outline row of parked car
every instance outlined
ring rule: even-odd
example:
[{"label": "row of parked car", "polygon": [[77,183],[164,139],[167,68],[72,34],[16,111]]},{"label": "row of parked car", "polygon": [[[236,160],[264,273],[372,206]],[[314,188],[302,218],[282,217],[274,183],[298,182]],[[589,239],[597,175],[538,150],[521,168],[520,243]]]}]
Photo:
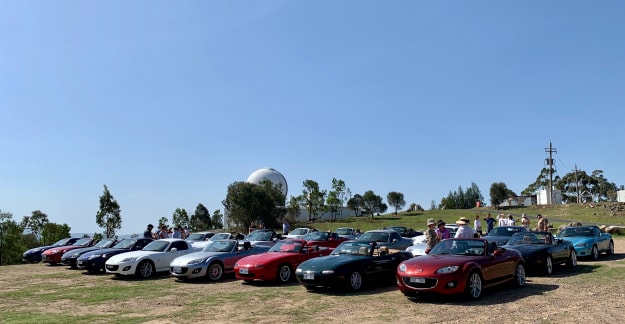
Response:
[{"label": "row of parked car", "polygon": [[[203,278],[213,281],[221,280],[226,273],[234,273],[235,277],[246,282],[257,280],[287,282],[295,279],[307,289],[342,288],[358,291],[369,281],[393,280],[401,292],[409,297],[426,293],[451,294],[463,293],[472,298],[479,298],[484,288],[509,282],[519,286],[525,285],[526,274],[531,272],[551,274],[556,264],[563,263],[571,267],[577,266],[577,257],[599,258],[599,253],[613,254],[615,247],[610,234],[602,233],[597,226],[579,226],[566,228],[555,236],[548,232],[530,232],[519,226],[505,226],[482,238],[442,240],[428,255],[414,255],[406,249],[414,244],[413,238],[402,237],[399,231],[389,229],[368,231],[354,238],[341,236],[336,232],[312,230],[300,237],[280,239],[273,230],[257,230],[247,236],[229,235],[225,238],[210,235],[199,240],[130,238],[122,240],[112,245],[114,240],[104,240],[90,247],[77,247],[67,250],[59,260],[65,264],[92,272],[102,271],[119,276],[151,277],[157,272],[168,272],[179,280]],[[55,264],[58,253],[71,245],[44,247],[42,261]],[[32,262],[31,255],[30,250],[23,254],[26,261]],[[71,238],[57,244],[71,242]]]}]

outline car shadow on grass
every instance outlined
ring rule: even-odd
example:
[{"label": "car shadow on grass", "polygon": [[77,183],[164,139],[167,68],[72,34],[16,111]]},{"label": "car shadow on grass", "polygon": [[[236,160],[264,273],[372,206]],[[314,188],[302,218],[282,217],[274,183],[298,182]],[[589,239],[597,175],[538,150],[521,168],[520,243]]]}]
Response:
[{"label": "car shadow on grass", "polygon": [[545,274],[543,270],[527,270],[527,277],[530,278],[537,277],[546,278],[551,277],[560,278],[572,276],[584,273],[591,273],[595,271],[595,269],[599,267],[598,265],[588,264],[584,264],[578,263],[575,268],[571,268],[565,265],[554,265],[553,271],[554,272],[550,275]]},{"label": "car shadow on grass", "polygon": [[134,281],[158,280],[169,280],[170,276],[169,272],[158,272],[148,278],[143,278],[139,276],[134,275],[122,276],[108,274],[106,275],[110,275],[112,280]]},{"label": "car shadow on grass", "polygon": [[[333,296],[361,296],[374,295],[388,292],[399,291],[396,285],[394,280],[392,281],[370,281],[364,284],[364,286],[359,291],[354,291],[348,288],[344,287],[317,287],[313,289],[308,290],[309,293],[313,293],[326,295]],[[303,286],[302,289],[306,289]]]}]

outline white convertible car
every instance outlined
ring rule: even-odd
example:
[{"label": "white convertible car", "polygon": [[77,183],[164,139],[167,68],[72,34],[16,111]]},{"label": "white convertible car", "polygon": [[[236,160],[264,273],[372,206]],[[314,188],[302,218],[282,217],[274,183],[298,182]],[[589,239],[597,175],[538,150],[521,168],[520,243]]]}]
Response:
[{"label": "white convertible car", "polygon": [[195,248],[187,241],[180,239],[162,239],[153,241],[147,245],[142,250],[129,252],[116,255],[107,260],[105,267],[107,273],[122,276],[135,275],[142,278],[149,278],[157,272],[169,272],[169,266],[172,260],[180,256],[190,253],[199,251],[200,249]]}]

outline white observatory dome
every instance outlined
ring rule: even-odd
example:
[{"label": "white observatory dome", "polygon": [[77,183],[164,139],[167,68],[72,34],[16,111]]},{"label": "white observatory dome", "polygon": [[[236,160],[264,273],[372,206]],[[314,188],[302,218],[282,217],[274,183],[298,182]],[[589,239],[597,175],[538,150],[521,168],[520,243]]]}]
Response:
[{"label": "white observatory dome", "polygon": [[267,168],[262,168],[255,171],[247,178],[246,182],[251,183],[260,184],[263,180],[267,180],[271,181],[275,185],[279,185],[284,196],[287,197],[288,189],[287,182],[284,176],[278,171],[272,168],[265,167]]}]

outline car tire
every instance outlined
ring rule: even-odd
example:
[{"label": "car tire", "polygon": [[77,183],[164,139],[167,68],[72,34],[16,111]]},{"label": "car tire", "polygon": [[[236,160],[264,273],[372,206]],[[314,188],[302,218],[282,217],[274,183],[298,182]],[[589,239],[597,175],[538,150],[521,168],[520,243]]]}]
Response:
[{"label": "car tire", "polygon": [[146,278],[150,278],[154,273],[154,265],[149,261],[145,260],[140,262],[138,266],[137,265],[136,274],[137,276],[145,279]]},{"label": "car tire", "polygon": [[417,297],[417,293],[413,291],[405,290],[406,291],[402,291],[402,294],[407,297],[410,298],[412,298]]},{"label": "car tire", "polygon": [[573,249],[572,249],[568,260],[566,264],[569,268],[575,268],[577,265],[577,258],[576,251]]},{"label": "car tire", "polygon": [[224,271],[223,266],[218,262],[213,262],[208,266],[207,271],[207,278],[211,281],[217,281],[221,279],[223,275]]},{"label": "car tire", "polygon": [[291,267],[287,264],[282,264],[278,269],[277,274],[277,278],[280,283],[285,283],[289,282],[292,278],[292,272]]},{"label": "car tire", "polygon": [[598,247],[595,245],[594,244],[591,250],[591,253],[590,258],[591,256],[592,260],[598,260],[599,258],[599,254]]},{"label": "car tire", "polygon": [[244,282],[249,284],[250,283],[251,283],[255,280],[251,279],[243,279]]},{"label": "car tire", "polygon": [[524,264],[518,262],[515,268],[514,279],[514,285],[517,287],[521,287],[525,286],[526,282],[526,272]]},{"label": "car tire", "polygon": [[475,300],[480,298],[483,289],[482,284],[482,279],[478,271],[472,271],[469,275],[465,287],[465,294],[471,299]]},{"label": "car tire", "polygon": [[614,242],[611,240],[609,244],[608,250],[606,251],[606,255],[610,256],[614,254]]},{"label": "car tire", "polygon": [[348,288],[353,291],[357,291],[361,289],[363,285],[363,281],[364,279],[361,273],[357,271],[354,271],[349,275],[348,280]]},{"label": "car tire", "polygon": [[547,275],[552,275],[553,273],[553,264],[552,259],[550,255],[547,255],[545,259],[544,266],[544,273]]}]

